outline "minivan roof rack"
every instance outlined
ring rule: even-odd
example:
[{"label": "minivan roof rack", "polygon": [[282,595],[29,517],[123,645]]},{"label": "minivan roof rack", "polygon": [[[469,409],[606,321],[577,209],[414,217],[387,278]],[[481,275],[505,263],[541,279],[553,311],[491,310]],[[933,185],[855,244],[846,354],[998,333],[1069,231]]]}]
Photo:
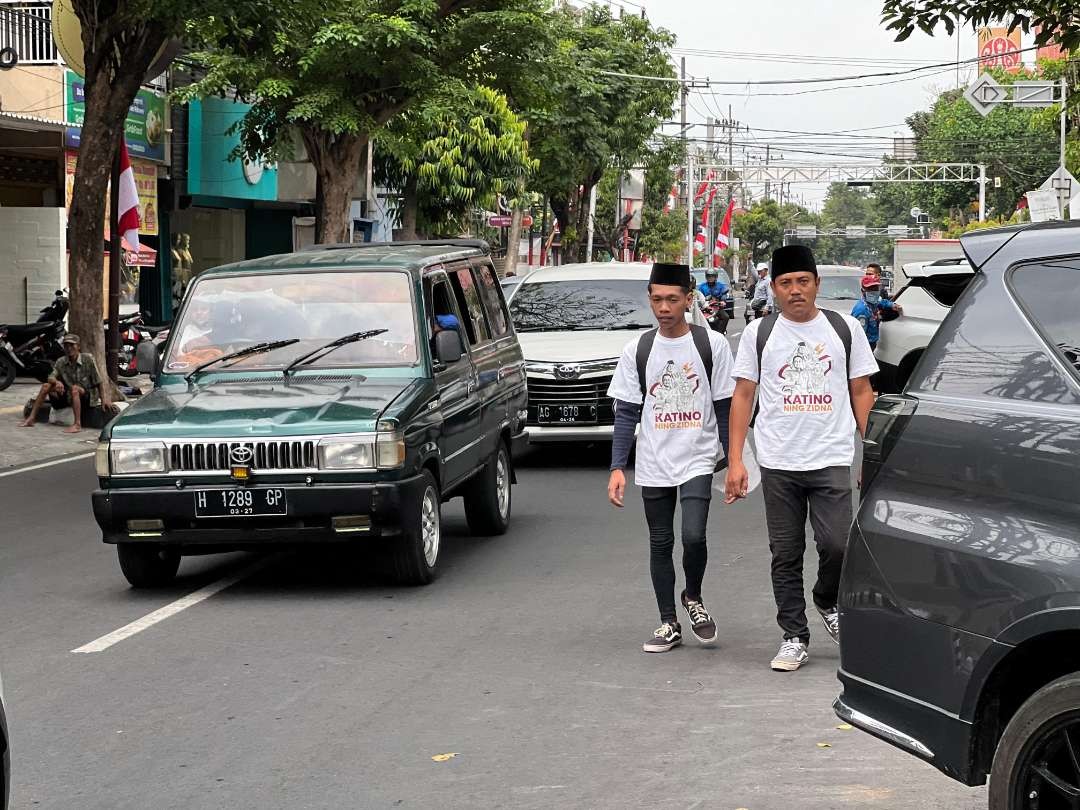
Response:
[{"label": "minivan roof rack", "polygon": [[487,241],[480,239],[458,238],[449,238],[447,239],[413,240],[374,242],[316,244],[301,248],[302,252],[310,251],[329,250],[358,249],[373,247],[441,246],[479,249],[485,253],[490,253],[491,248]]}]

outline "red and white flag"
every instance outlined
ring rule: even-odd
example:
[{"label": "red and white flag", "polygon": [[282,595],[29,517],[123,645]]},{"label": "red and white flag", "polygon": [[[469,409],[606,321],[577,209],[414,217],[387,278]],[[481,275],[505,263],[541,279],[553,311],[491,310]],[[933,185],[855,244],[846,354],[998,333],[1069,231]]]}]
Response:
[{"label": "red and white flag", "polygon": [[695,194],[694,201],[696,203],[703,197],[710,183],[715,178],[715,172],[711,168],[706,174],[703,182],[700,183]]},{"label": "red and white flag", "polygon": [[713,264],[714,268],[719,267],[721,262],[721,251],[730,246],[731,224],[734,205],[733,198],[729,203],[723,220],[716,237],[713,256]]},{"label": "red and white flag", "polygon": [[122,237],[128,244],[129,249],[137,253],[140,249],[139,232],[140,223],[138,205],[139,201],[135,179],[125,142],[121,139],[119,160],[120,164],[120,171],[118,188],[119,210],[119,221],[117,225]]},{"label": "red and white flag", "polygon": [[694,255],[696,256],[704,252],[706,244],[706,240],[704,228],[699,228],[697,233],[694,239],[693,250]]}]

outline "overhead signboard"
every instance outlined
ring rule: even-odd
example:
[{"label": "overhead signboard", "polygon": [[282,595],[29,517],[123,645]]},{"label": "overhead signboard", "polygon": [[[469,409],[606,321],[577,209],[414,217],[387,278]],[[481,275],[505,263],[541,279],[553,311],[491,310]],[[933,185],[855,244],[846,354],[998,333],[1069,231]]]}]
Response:
[{"label": "overhead signboard", "polygon": [[908,225],[889,225],[887,230],[889,236],[897,236],[901,237],[907,235],[909,231]]},{"label": "overhead signboard", "polygon": [[[161,162],[165,160],[166,101],[163,96],[147,90],[140,90],[129,108],[125,124],[124,135],[130,156]],[[65,120],[74,126],[67,128],[65,135],[65,144],[70,148],[79,148],[81,143],[81,128],[85,115],[85,85],[83,77],[71,70],[65,70]]]},{"label": "overhead signboard", "polygon": [[857,238],[866,236],[866,226],[862,225],[848,225],[846,228],[846,235],[850,238],[852,237]]},{"label": "overhead signboard", "polygon": [[812,239],[817,237],[817,230],[816,226],[796,226],[796,237],[802,239]]},{"label": "overhead signboard", "polygon": [[979,71],[983,72],[991,68],[1002,68],[1011,72],[1016,72],[1022,67],[1021,44],[1021,30],[1017,28],[1011,31],[1005,27],[985,27],[978,30],[978,37]]},{"label": "overhead signboard", "polygon": [[1012,86],[1014,103],[1019,107],[1036,108],[1042,108],[1050,106],[1056,102],[1055,95],[1055,89],[1056,85],[1052,82],[1030,81],[1017,81]]}]

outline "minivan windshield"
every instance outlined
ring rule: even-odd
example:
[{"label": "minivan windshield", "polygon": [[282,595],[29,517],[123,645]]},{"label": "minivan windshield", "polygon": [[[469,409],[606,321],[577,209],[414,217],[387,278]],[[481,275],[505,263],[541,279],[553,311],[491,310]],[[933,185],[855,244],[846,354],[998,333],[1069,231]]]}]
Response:
[{"label": "minivan windshield", "polygon": [[516,329],[521,332],[541,331],[602,330],[648,328],[655,324],[647,298],[647,284],[646,280],[610,279],[593,280],[560,280],[521,284],[508,305]]},{"label": "minivan windshield", "polygon": [[170,351],[163,367],[166,373],[187,373],[201,364],[257,344],[282,340],[283,345],[268,351],[246,355],[211,366],[213,370],[281,370],[298,357],[353,331],[382,329],[387,331],[365,340],[343,345],[305,368],[345,367],[410,366],[419,362],[410,278],[404,271],[345,271],[341,272],[210,275],[197,280],[173,332]]},{"label": "minivan windshield", "polygon": [[825,275],[820,277],[820,286],[817,298],[825,300],[856,300],[861,298],[861,276],[833,276]]}]

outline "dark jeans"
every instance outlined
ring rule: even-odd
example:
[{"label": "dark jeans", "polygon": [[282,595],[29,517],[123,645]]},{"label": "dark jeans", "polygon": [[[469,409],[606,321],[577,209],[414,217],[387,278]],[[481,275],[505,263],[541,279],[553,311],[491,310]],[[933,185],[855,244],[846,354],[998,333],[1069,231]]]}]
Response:
[{"label": "dark jeans", "polygon": [[805,527],[808,510],[820,561],[812,598],[819,608],[830,609],[836,606],[842,565],[848,533],[852,522],[852,501],[851,468],[846,466],[807,471],[789,471],[762,469],[762,482],[772,563],[771,570],[774,595],[778,610],[777,619],[785,639],[798,638],[808,643],[809,635],[805,610],[803,567],[806,539]]},{"label": "dark jeans", "polygon": [[674,517],[677,499],[682,505],[681,529],[683,549],[683,563],[687,595],[693,599],[700,599],[702,582],[707,562],[706,527],[712,492],[713,475],[709,474],[696,477],[678,487],[643,487],[643,498],[650,539],[650,572],[662,622],[677,622],[677,617],[674,593],[676,579],[673,561],[674,535]]}]

